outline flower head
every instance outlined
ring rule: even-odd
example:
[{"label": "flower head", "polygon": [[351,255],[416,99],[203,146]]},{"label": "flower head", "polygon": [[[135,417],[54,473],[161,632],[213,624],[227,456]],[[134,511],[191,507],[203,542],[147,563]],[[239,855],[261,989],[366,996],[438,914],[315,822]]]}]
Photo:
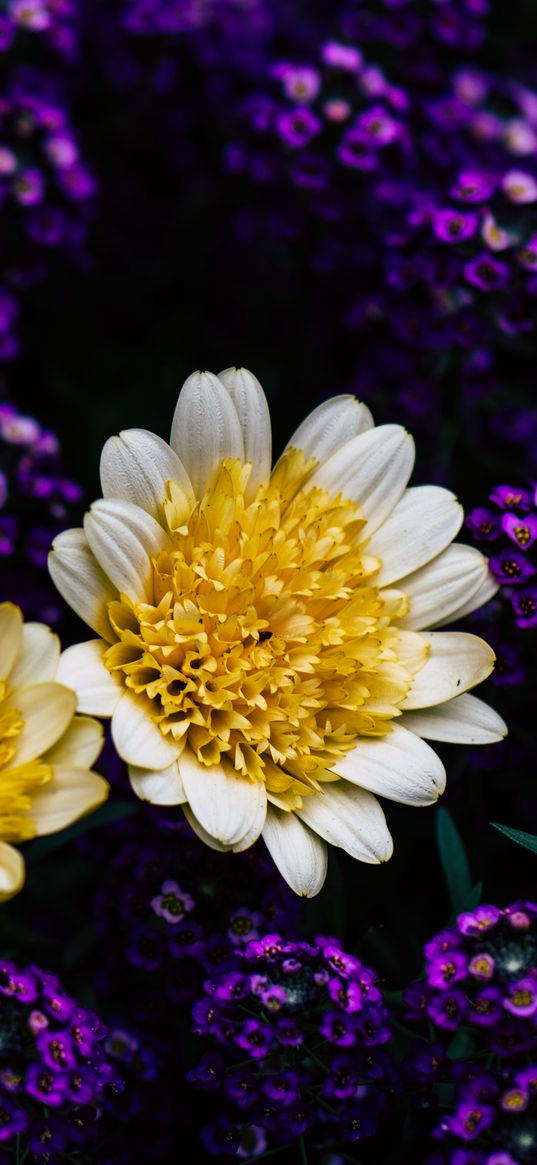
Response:
[{"label": "flower head", "polygon": [[129,430],[107,442],[100,462],[104,497],[87,513],[83,530],[69,530],[55,540],[49,568],[59,591],[101,637],[66,650],[58,674],[78,692],[80,710],[111,716],[114,745],[130,767],[131,784],[141,798],[162,804],[182,804],[192,826],[210,846],[234,850],[247,849],[261,833],[280,871],[299,894],[317,894],[326,873],[326,841],[342,847],[359,860],[378,863],[391,856],[392,842],[375,793],[410,805],[434,803],[445,784],[444,766],[422,737],[483,743],[503,736],[504,724],[488,707],[463,694],[492,671],[494,652],[478,638],[461,633],[431,631],[481,605],[497,589],[483,557],[471,548],[450,545],[462,522],[462,511],[451,492],[437,487],[406,488],[413,464],[413,442],[396,424],[375,428],[368,409],[348,395],[327,400],[302,423],[271,473],[269,409],[258,381],[245,370],[230,369],[219,375],[193,373],[179,396],[169,445],[146,430]]},{"label": "flower head", "polygon": [[12,844],[62,829],[106,799],[108,787],[105,780],[89,770],[102,748],[102,730],[95,720],[75,716],[76,694],[58,681],[56,675],[60,651],[58,639],[43,623],[24,623],[19,608],[10,603],[2,603],[0,611],[0,901],[18,892],[24,882],[24,860]]},{"label": "flower head", "polygon": [[225,1120],[244,1132],[258,1126],[266,1131],[268,1144],[274,1130],[293,1136],[314,1130],[315,1138],[345,1136],[354,1141],[373,1134],[395,1071],[386,1047],[391,1037],[387,1013],[375,983],[375,973],[356,957],[347,956],[333,940],[318,936],[314,944],[289,941],[276,934],[249,943],[241,952],[235,950],[232,966],[204,982],[204,997],[193,1006],[194,1031],[208,1038],[213,1046],[188,1077],[195,1085],[219,1095],[226,1107]]}]

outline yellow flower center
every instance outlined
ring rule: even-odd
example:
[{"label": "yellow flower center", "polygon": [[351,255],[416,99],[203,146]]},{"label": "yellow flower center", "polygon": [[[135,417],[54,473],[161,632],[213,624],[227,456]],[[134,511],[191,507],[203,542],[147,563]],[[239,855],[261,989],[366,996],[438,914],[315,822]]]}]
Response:
[{"label": "yellow flower center", "polygon": [[306,483],[314,462],[305,463],[303,452],[292,449],[281,458],[267,486],[260,487],[253,501],[247,503],[244,493],[252,467],[230,460],[223,462],[205,496],[192,509],[175,483],[170,482],[164,508],[172,546],[152,559],[152,580],[146,601],[135,603],[124,595],[108,606],[110,622],[119,639],[105,654],[106,665],[146,704],[147,710],[164,735],[191,746],[200,763],[210,766],[224,757],[245,777],[265,781],[272,801],[289,809],[322,781],[337,779],[330,767],[362,736],[373,737],[385,735],[426,655],[420,640],[406,633],[405,643],[394,622],[408,611],[408,598],[399,591],[380,591],[374,580],[382,563],[366,552],[365,520],[353,502]]},{"label": "yellow flower center", "polygon": [[19,766],[9,767],[16,753],[17,741],[24,729],[24,721],[19,711],[6,703],[9,693],[5,681],[0,681],[0,839],[4,841],[25,841],[35,836],[35,825],[29,814],[31,807],[31,793],[49,782],[52,778],[52,768],[38,759]]}]

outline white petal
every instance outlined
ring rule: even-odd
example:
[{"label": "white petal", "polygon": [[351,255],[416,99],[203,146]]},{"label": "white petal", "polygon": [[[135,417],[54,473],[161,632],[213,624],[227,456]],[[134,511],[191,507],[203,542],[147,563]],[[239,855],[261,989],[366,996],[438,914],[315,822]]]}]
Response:
[{"label": "white petal", "polygon": [[163,502],[166,495],[166,483],[171,480],[179,485],[192,505],[195,499],[191,483],[186,471],[175,451],[161,438],[152,432],[142,429],[129,429],[107,440],[101,455],[100,472],[103,496],[121,499],[134,503],[159,521],[164,517]]},{"label": "white petal", "polygon": [[450,700],[483,681],[493,670],[495,654],[485,641],[474,635],[462,632],[435,632],[421,634],[430,647],[429,657],[414,679],[412,687],[400,706],[403,711],[430,707]]},{"label": "white petal", "polygon": [[308,481],[308,486],[317,485],[334,494],[341,492],[359,506],[367,520],[367,535],[371,534],[380,527],[402,496],[413,468],[414,458],[414,444],[412,438],[402,427],[395,425],[384,425],[369,430],[347,442],[314,471]]},{"label": "white petal", "polygon": [[254,831],[250,844],[258,837],[264,823],[266,812],[266,791],[263,783],[251,781],[238,775],[228,766],[221,765],[205,766],[200,764],[191,749],[187,747],[181,756],[179,766],[189,804],[197,820],[210,836],[225,845],[234,846]]},{"label": "white petal", "polygon": [[45,682],[45,683],[17,688],[12,691],[3,705],[7,708],[15,707],[20,713],[24,722],[21,733],[15,740],[16,751],[10,767],[18,767],[39,757],[56,743],[66,730],[76,711],[76,696],[73,691],[57,682]]},{"label": "white petal", "polygon": [[118,598],[117,591],[97,562],[90,548],[83,529],[72,529],[63,532],[54,539],[48,559],[48,569],[56,588],[68,604],[82,620],[108,642],[114,642],[116,638],[108,620],[107,605]]},{"label": "white petal", "polygon": [[463,694],[437,707],[420,711],[405,713],[398,723],[408,728],[419,736],[428,739],[473,745],[494,743],[503,739],[509,730],[501,717],[489,706],[479,699],[468,694]]},{"label": "white petal", "polygon": [[91,640],[67,648],[60,657],[57,672],[57,681],[76,691],[78,699],[77,707],[80,712],[106,717],[111,716],[124,690],[120,680],[105,667],[103,657],[108,645],[100,640]]},{"label": "white petal", "polygon": [[373,864],[388,860],[393,850],[393,843],[387,827],[383,811],[376,798],[369,793],[342,780],[325,786],[322,794],[305,797],[303,807],[296,813],[310,828],[327,842],[343,849],[358,860]]},{"label": "white petal", "polygon": [[6,679],[10,672],[18,656],[22,640],[23,617],[20,609],[13,604],[8,602],[0,603],[0,679]]},{"label": "white petal", "polygon": [[142,800],[153,804],[170,806],[185,803],[187,799],[177,761],[174,761],[168,768],[158,771],[133,766],[129,766],[129,777],[131,786],[136,795]]},{"label": "white petal", "polygon": [[448,623],[454,623],[458,621],[481,608],[486,603],[497,593],[499,586],[491,571],[487,567],[487,572],[485,578],[476,591],[472,593],[470,598],[466,598],[460,605],[450,611],[447,617],[435,621],[434,627],[441,627]]},{"label": "white petal", "polygon": [[463,509],[452,492],[437,486],[421,486],[407,489],[390,515],[368,543],[367,552],[381,558],[382,566],[376,581],[379,586],[388,586],[431,561],[453,541],[463,521]]},{"label": "white petal", "polygon": [[76,716],[58,742],[43,757],[45,763],[61,765],[72,768],[91,769],[102,749],[104,738],[103,728],[98,721],[82,716]]},{"label": "white petal", "polygon": [[22,632],[22,641],[18,656],[9,676],[9,684],[11,688],[32,683],[39,683],[54,679],[60,654],[60,644],[58,638],[47,625],[39,623],[25,623]]},{"label": "white petal", "polygon": [[109,790],[107,782],[96,774],[82,769],[54,765],[52,781],[32,796],[32,806],[31,815],[35,823],[38,836],[54,833],[68,826],[106,801]]},{"label": "white petal", "polygon": [[179,456],[189,475],[196,497],[200,498],[205,492],[218,465],[226,458],[238,458],[244,462],[244,447],[240,424],[236,409],[229,393],[217,377],[207,372],[196,372],[187,379],[180,393],[172,424],[170,443]]},{"label": "white petal", "polygon": [[110,498],[97,500],[85,516],[84,527],[90,547],[105,573],[119,591],[123,592],[134,601],[151,601],[150,588],[152,575],[151,558],[170,545],[168,535],[156,520],[138,506],[126,501]]},{"label": "white petal", "polygon": [[185,803],[182,807],[186,818],[193,831],[202,842],[209,848],[217,852],[232,852],[232,847],[229,845],[225,845],[218,841],[205,830],[197,820],[189,805]]},{"label": "white petal", "polygon": [[359,743],[333,766],[334,771],[353,783],[378,795],[407,805],[422,806],[434,803],[445,789],[446,775],[444,767],[437,754],[416,735],[395,723],[385,737],[373,740],[360,739]]},{"label": "white petal", "polygon": [[119,754],[127,764],[158,771],[166,770],[177,758],[181,748],[172,738],[164,736],[158,726],[151,717],[151,702],[124,692],[113,713],[111,728],[113,742]]},{"label": "white petal", "polygon": [[0,842],[0,901],[5,901],[17,894],[25,883],[25,868],[24,859],[17,849],[4,842]]},{"label": "white petal", "polygon": [[281,875],[295,893],[307,897],[313,897],[319,893],[325,881],[327,869],[327,848],[325,842],[309,829],[291,812],[286,812],[269,806],[262,836],[272,858]]},{"label": "white petal", "polygon": [[369,409],[352,395],[342,394],[329,399],[313,410],[299,426],[287,444],[286,448],[302,448],[307,460],[314,456],[321,463],[356,436],[372,428],[374,423]]},{"label": "white petal", "polygon": [[252,474],[248,484],[247,500],[253,497],[259,485],[264,485],[269,481],[271,467],[272,447],[270,413],[264,392],[259,382],[251,372],[242,368],[230,368],[219,373],[218,379],[224,384],[235,406],[243,436],[245,460],[252,463]]},{"label": "white petal", "polygon": [[410,611],[400,622],[401,626],[415,630],[433,627],[454,620],[454,614],[462,604],[468,602],[481,588],[489,575],[487,561],[479,551],[472,547],[454,543],[423,568],[398,580],[397,588],[407,593],[410,599]]}]

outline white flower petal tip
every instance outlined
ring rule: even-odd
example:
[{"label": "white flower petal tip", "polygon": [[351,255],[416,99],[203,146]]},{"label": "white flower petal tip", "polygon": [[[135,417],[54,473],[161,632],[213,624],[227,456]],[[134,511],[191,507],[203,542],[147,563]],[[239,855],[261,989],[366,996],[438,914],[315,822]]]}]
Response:
[{"label": "white flower petal tip", "polygon": [[398,723],[419,736],[428,739],[467,745],[485,745],[499,742],[504,739],[508,732],[507,726],[503,720],[489,705],[477,698],[468,694],[463,694],[437,707],[420,711],[404,713]]},{"label": "white flower petal tip", "polygon": [[199,822],[193,813],[189,805],[186,802],[182,807],[186,820],[198,838],[209,848],[217,852],[223,852],[232,853],[232,847],[218,841],[207,832]]},{"label": "white flower petal tip", "polygon": [[452,492],[437,486],[421,486],[407,489],[390,515],[368,543],[368,552],[380,559],[382,564],[377,580],[378,586],[387,586],[431,561],[452,542],[463,522],[463,509]]},{"label": "white flower petal tip", "polygon": [[231,768],[222,764],[207,767],[199,763],[190,748],[186,748],[180,757],[179,768],[190,807],[196,819],[207,833],[218,842],[226,846],[244,848],[252,844],[260,834],[265,822],[267,809],[266,789],[263,783],[251,781],[238,775]]},{"label": "white flower petal tip", "polygon": [[117,590],[101,568],[91,550],[83,529],[72,529],[63,532],[54,539],[48,559],[48,569],[56,588],[68,604],[83,621],[108,642],[113,642],[115,638],[108,619],[107,607],[108,603],[117,599]]},{"label": "white flower petal tip", "polygon": [[71,722],[76,710],[76,693],[59,682],[46,682],[18,688],[4,702],[4,708],[15,707],[23,719],[23,727],[19,736],[15,738],[15,753],[12,763],[12,767],[19,767],[39,757],[55,744],[62,736]]},{"label": "white flower petal tip", "polygon": [[100,474],[104,498],[117,498],[137,505],[159,521],[164,518],[163,502],[166,495],[166,483],[171,480],[179,485],[190,504],[194,505],[194,494],[189,477],[176,452],[162,439],[152,432],[141,429],[131,429],[107,440],[101,455]]},{"label": "white flower petal tip", "polygon": [[367,534],[372,534],[379,528],[397,504],[404,492],[414,464],[414,443],[412,437],[399,425],[383,425],[364,432],[350,440],[334,453],[314,471],[307,484],[319,486],[334,494],[341,493],[359,506],[368,523]]},{"label": "white flower petal tip", "polygon": [[375,740],[362,740],[334,766],[334,771],[347,780],[377,795],[403,804],[419,807],[434,804],[445,789],[446,773],[443,765],[436,753],[416,735],[397,724],[386,737]]},{"label": "white flower petal tip", "polygon": [[129,765],[129,776],[131,787],[140,800],[159,805],[170,806],[184,804],[187,800],[177,761],[174,761],[167,769],[156,771]]},{"label": "white flower petal tip", "polygon": [[326,843],[309,829],[291,812],[285,812],[269,806],[262,834],[263,840],[277,868],[284,879],[296,894],[308,898],[316,896],[321,890],[326,878],[328,857]]},{"label": "white flower petal tip", "polygon": [[357,860],[370,864],[377,864],[387,861],[392,856],[393,844],[381,806],[373,795],[345,781],[341,781],[325,786],[322,795],[305,798],[302,809],[297,810],[297,816],[316,833],[327,842],[343,849]]},{"label": "white flower petal tip", "polygon": [[127,692],[122,695],[113,712],[111,728],[113,742],[120,756],[127,764],[145,768],[159,772],[166,769],[176,761],[180,752],[180,746],[169,737],[164,736],[151,717],[151,708],[148,702]]},{"label": "white flower petal tip", "polygon": [[8,677],[18,655],[22,639],[23,627],[23,620],[21,610],[12,603],[5,602],[0,604],[0,680]]},{"label": "white flower petal tip", "polygon": [[307,460],[314,457],[319,463],[323,462],[350,440],[373,427],[374,422],[368,407],[351,395],[343,394],[331,398],[314,409],[299,426],[287,444],[286,448],[301,448]]},{"label": "white flower petal tip", "polygon": [[22,889],[25,879],[25,865],[24,860],[19,851],[7,843],[0,841],[0,902],[6,901],[13,897]]},{"label": "white flower petal tip", "polygon": [[104,741],[104,732],[102,726],[95,720],[82,716],[77,716],[73,720],[59,741],[44,755],[43,759],[47,764],[60,765],[75,768],[90,769],[98,758],[102,749]]},{"label": "white flower petal tip", "polygon": [[60,653],[60,644],[58,636],[52,632],[50,628],[44,624],[38,623],[25,623],[22,632],[22,636],[19,654],[9,674],[9,684],[10,688],[49,681],[55,679]]},{"label": "white flower petal tip", "polygon": [[401,621],[400,626],[415,630],[429,629],[453,622],[462,617],[463,610],[467,613],[479,606],[497,590],[497,585],[489,571],[487,560],[477,549],[461,544],[455,543],[449,546],[432,561],[418,570],[398,579],[397,586],[408,595],[410,600],[410,611]]},{"label": "white flower petal tip", "polygon": [[208,487],[217,466],[226,458],[237,458],[244,462],[244,443],[238,414],[230,394],[219,378],[209,372],[196,372],[186,380],[180,393],[172,423],[170,443],[185,467],[193,486],[195,496],[200,498]]},{"label": "white flower petal tip", "polygon": [[66,649],[60,657],[57,672],[57,681],[76,691],[78,711],[105,717],[111,717],[123,693],[123,686],[108,670],[102,660],[108,645],[100,640],[91,640]]},{"label": "white flower petal tip", "polygon": [[270,413],[264,392],[257,378],[245,368],[229,368],[219,373],[218,378],[223,384],[228,392],[236,409],[243,437],[245,461],[252,463],[252,472],[246,493],[247,501],[252,499],[259,485],[267,485],[270,476],[272,445]]},{"label": "white flower petal tip", "polygon": [[168,535],[156,520],[147,512],[131,502],[113,498],[96,500],[84,520],[84,528],[90,548],[102,569],[118,591],[123,592],[134,601],[147,601],[152,573],[151,559],[170,545]]},{"label": "white flower petal tip", "polygon": [[403,712],[440,705],[480,683],[490,675],[494,666],[495,654],[485,641],[474,635],[463,632],[422,632],[422,637],[429,646],[429,657],[414,679],[412,687],[401,706]]},{"label": "white flower petal tip", "polygon": [[94,810],[107,800],[109,792],[108,783],[101,777],[87,770],[60,765],[55,765],[53,769],[53,780],[32,797],[32,816],[35,822],[37,835],[42,836],[59,831]]}]

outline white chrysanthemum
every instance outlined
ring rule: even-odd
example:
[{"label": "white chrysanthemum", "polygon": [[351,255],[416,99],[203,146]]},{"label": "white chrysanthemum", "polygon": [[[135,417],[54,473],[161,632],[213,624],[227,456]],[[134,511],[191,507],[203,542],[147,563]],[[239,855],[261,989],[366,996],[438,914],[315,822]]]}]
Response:
[{"label": "white chrysanthemum", "polygon": [[56,539],[49,566],[58,590],[100,637],[66,650],[60,662],[60,677],[78,692],[80,711],[112,717],[112,739],[129,767],[132,786],[140,798],[162,805],[180,804],[197,834],[215,849],[243,850],[262,835],[280,872],[299,894],[316,895],[325,879],[328,841],[366,863],[385,861],[393,844],[376,795],[418,807],[435,801],[445,786],[445,768],[423,738],[486,744],[504,735],[504,723],[488,706],[465,693],[491,673],[495,656],[485,642],[469,634],[434,630],[481,606],[497,589],[481,553],[452,541],[461,526],[463,511],[451,492],[433,485],[406,489],[414,458],[412,438],[399,425],[374,426],[369,410],[349,395],[329,399],[304,420],[271,473],[271,433],[267,403],[258,381],[245,370],[230,369],[220,374],[196,373],[187,380],[178,399],[169,445],[148,430],[128,430],[106,442],[101,461],[102,498],[91,507],[82,529],[65,532]]},{"label": "white chrysanthemum", "polygon": [[24,881],[24,859],[12,843],[59,831],[104,801],[108,791],[108,784],[90,769],[102,748],[103,732],[99,722],[76,715],[76,694],[57,679],[60,648],[57,636],[43,623],[23,623],[21,610],[9,602],[0,606],[0,901],[10,898],[20,890]]}]

